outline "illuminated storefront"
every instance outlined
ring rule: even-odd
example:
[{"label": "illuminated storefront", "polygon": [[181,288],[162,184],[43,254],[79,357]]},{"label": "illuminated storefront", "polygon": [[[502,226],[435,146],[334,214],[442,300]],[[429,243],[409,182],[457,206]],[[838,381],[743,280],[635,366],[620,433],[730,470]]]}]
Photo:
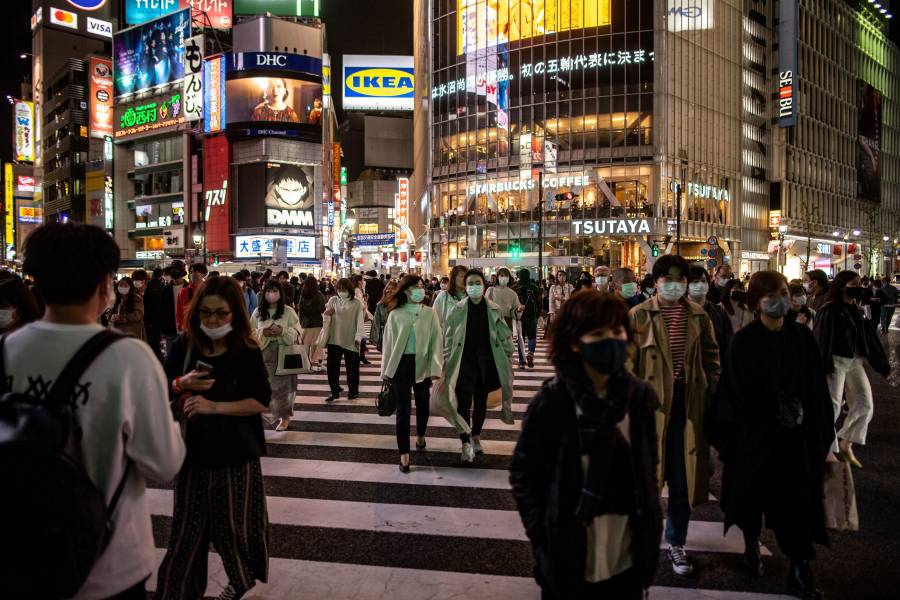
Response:
[{"label": "illuminated storefront", "polygon": [[[740,47],[722,51],[729,36],[740,36],[740,9],[719,5],[714,21],[712,12],[677,10],[655,15],[653,0],[431,0],[431,161],[432,173],[430,235],[432,269],[442,271],[456,263],[492,269],[507,265],[538,266],[539,259],[545,267],[579,269],[602,264],[646,270],[653,245],[672,252],[679,232],[683,247],[718,239],[717,263],[739,251],[741,182],[739,137],[741,109]],[[688,135],[688,114],[693,123],[718,123],[720,129],[704,126],[702,135]],[[696,257],[713,267],[711,258]]]}]

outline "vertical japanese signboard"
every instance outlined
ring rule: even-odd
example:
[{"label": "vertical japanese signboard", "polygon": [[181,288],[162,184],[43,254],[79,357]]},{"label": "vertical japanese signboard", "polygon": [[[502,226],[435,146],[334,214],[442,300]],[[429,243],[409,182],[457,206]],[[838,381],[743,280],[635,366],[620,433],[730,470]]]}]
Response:
[{"label": "vertical japanese signboard", "polygon": [[204,61],[203,70],[203,88],[205,92],[203,96],[204,103],[203,116],[203,129],[205,133],[210,133],[221,131],[224,127],[226,108],[225,83],[225,55],[219,55]]},{"label": "vertical japanese signboard", "polygon": [[[14,222],[15,216],[14,212],[13,166],[11,162],[4,165],[4,197],[5,221],[4,226],[5,237],[4,237],[6,245],[14,244]],[[5,247],[3,251],[5,256]]]},{"label": "vertical japanese signboard", "polygon": [[102,139],[113,135],[113,118],[114,114],[113,101],[113,77],[111,60],[98,57],[92,55],[89,60],[89,69],[90,77],[89,86],[90,96],[89,100],[90,110],[90,136]]},{"label": "vertical japanese signboard", "polygon": [[203,104],[204,100],[203,89],[203,60],[204,38],[202,34],[185,39],[185,47],[184,62],[185,76],[183,81],[184,115],[187,122],[200,120],[203,116]]},{"label": "vertical japanese signboard", "polygon": [[797,123],[797,89],[796,85],[797,71],[797,5],[796,0],[780,0],[779,4],[778,53],[778,71],[779,75],[778,104],[779,127],[795,127]]},{"label": "vertical japanese signboard", "polygon": [[24,100],[15,100],[13,110],[13,126],[15,158],[16,162],[34,162],[34,106],[32,102]]},{"label": "vertical japanese signboard", "polygon": [[409,178],[405,177],[400,177],[398,180],[398,192],[396,196],[395,220],[405,225],[408,224],[409,208]]}]

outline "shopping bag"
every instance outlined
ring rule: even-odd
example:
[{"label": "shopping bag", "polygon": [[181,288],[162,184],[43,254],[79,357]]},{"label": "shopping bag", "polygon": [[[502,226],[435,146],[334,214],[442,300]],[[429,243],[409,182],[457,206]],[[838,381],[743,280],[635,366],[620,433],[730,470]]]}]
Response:
[{"label": "shopping bag", "polygon": [[487,399],[486,406],[488,410],[494,410],[501,406],[502,401],[503,393],[502,388],[498,388],[488,394]]},{"label": "shopping bag", "polygon": [[275,372],[275,376],[284,376],[310,372],[310,361],[308,355],[308,349],[304,346],[297,343],[291,345],[279,345],[278,352],[278,361]]},{"label": "shopping bag", "polygon": [[844,530],[855,531],[859,530],[859,522],[853,478],[850,463],[840,459],[837,463],[827,463],[824,477],[825,519],[827,528],[840,531]]},{"label": "shopping bag", "polygon": [[387,417],[393,415],[396,410],[396,393],[392,382],[383,380],[381,392],[376,396],[376,408],[379,416]]}]

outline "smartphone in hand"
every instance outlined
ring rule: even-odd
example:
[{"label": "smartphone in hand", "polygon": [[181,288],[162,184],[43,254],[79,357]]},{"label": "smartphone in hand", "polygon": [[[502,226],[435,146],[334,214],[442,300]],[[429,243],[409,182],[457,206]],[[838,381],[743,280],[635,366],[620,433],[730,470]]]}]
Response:
[{"label": "smartphone in hand", "polygon": [[200,360],[198,360],[196,364],[196,370],[201,373],[207,378],[212,377],[214,368],[213,365]]}]

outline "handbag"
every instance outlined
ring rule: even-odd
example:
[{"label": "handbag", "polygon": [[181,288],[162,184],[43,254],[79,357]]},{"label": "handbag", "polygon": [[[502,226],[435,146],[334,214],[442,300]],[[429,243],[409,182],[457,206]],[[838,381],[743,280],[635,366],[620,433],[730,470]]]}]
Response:
[{"label": "handbag", "polygon": [[849,462],[843,460],[833,463],[827,463],[823,480],[824,490],[825,526],[829,529],[841,531],[859,531],[859,521],[854,482]]},{"label": "handbag", "polygon": [[388,417],[393,415],[396,410],[397,401],[392,381],[383,381],[381,392],[377,395],[375,403],[377,411],[379,416]]},{"label": "handbag", "polygon": [[299,333],[295,337],[295,342],[291,345],[278,345],[278,360],[275,372],[275,376],[284,376],[310,372],[310,362],[307,348],[299,343]]}]

